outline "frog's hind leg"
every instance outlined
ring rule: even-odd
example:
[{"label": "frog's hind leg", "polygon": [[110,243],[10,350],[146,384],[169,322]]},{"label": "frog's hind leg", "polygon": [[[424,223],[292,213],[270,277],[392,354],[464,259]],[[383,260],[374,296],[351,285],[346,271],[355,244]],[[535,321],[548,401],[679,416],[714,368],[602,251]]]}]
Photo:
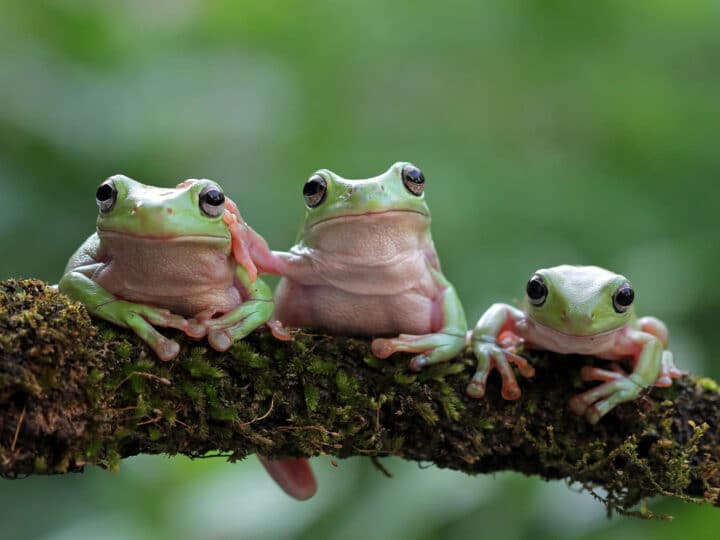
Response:
[{"label": "frog's hind leg", "polygon": [[377,357],[384,359],[397,352],[420,353],[409,362],[409,368],[413,371],[419,371],[427,366],[448,361],[458,356],[466,346],[466,336],[467,324],[464,312],[458,296],[454,288],[440,272],[432,268],[430,270],[441,292],[438,297],[434,300],[435,306],[442,314],[442,326],[433,333],[422,335],[416,335],[402,334],[395,338],[389,339],[375,339],[371,346],[373,354]]},{"label": "frog's hind leg", "polygon": [[263,456],[257,455],[262,464],[270,475],[283,490],[289,495],[299,500],[306,500],[312,497],[315,493],[317,489],[316,481],[311,467],[307,459],[292,459],[272,460]]},{"label": "frog's hind leg", "polygon": [[161,360],[166,361],[172,360],[177,357],[180,347],[178,343],[165,337],[160,333],[144,318],[138,314],[134,313],[128,313],[125,318],[125,323],[151,348],[152,348]]},{"label": "frog's hind leg", "polygon": [[572,412],[579,415],[585,415],[588,421],[593,424],[597,423],[602,417],[618,405],[622,403],[636,399],[644,387],[629,377],[621,377],[621,378],[607,382],[574,397],[570,401],[569,406]]},{"label": "frog's hind leg", "polygon": [[448,361],[458,356],[465,346],[465,336],[441,333],[434,333],[425,335],[416,335],[402,334],[395,338],[388,339],[380,338],[373,340],[371,347],[373,353],[377,358],[385,359],[397,352],[420,353],[410,361],[409,368],[413,371],[418,371],[427,366]]}]

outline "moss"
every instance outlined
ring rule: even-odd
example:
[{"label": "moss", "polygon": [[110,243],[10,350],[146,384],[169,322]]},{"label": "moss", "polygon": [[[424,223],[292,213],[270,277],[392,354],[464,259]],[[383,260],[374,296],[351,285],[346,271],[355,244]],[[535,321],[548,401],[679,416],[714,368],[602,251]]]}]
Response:
[{"label": "moss", "polygon": [[[606,494],[602,498],[610,511],[628,512],[645,498],[660,495],[717,503],[720,492],[720,395],[717,384],[708,379],[684,378],[668,389],[654,389],[636,402],[620,406],[595,427],[567,412],[567,399],[585,387],[578,375],[580,362],[544,354],[532,359],[538,373],[532,380],[521,380],[522,398],[512,403],[500,399],[499,377],[491,376],[485,400],[467,399],[463,390],[474,368],[471,358],[434,366],[418,374],[407,371],[408,355],[382,360],[372,357],[367,341],[296,333],[293,343],[277,342],[269,332],[257,332],[222,355],[176,333],[171,335],[181,343],[181,355],[173,362],[158,362],[150,350],[128,331],[89,319],[83,307],[34,280],[0,282],[0,473],[7,476],[71,472],[92,464],[116,470],[122,458],[141,453],[183,454],[194,457],[217,451],[235,461],[258,451],[275,458],[331,454],[339,457],[392,455],[476,474],[510,469],[551,479],[564,478],[590,490],[602,487]],[[649,518],[652,512],[641,506],[636,515]]]},{"label": "moss", "polygon": [[701,377],[696,379],[696,383],[703,389],[709,391],[716,392],[720,392],[720,385],[712,379],[705,377]]}]

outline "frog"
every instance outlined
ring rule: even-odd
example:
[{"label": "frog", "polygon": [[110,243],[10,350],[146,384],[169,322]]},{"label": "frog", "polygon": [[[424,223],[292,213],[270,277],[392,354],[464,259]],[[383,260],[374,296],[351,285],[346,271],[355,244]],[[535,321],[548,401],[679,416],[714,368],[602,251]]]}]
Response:
[{"label": "frog", "polygon": [[[247,241],[253,258],[263,272],[282,276],[274,295],[276,308],[275,315],[284,325],[314,330],[331,335],[372,337],[371,351],[378,358],[385,359],[399,351],[413,353],[408,367],[414,371],[455,358],[465,349],[467,325],[463,308],[455,288],[442,272],[430,231],[431,217],[425,197],[426,177],[418,167],[408,162],[397,162],[381,175],[364,179],[346,179],[326,168],[313,172],[302,187],[305,216],[295,244],[288,252],[270,251],[260,238],[249,237]],[[265,462],[266,467],[280,483],[285,475],[274,472],[283,462]],[[295,483],[295,488],[309,481],[307,476]]]},{"label": "frog", "polygon": [[399,351],[414,353],[408,367],[414,371],[455,358],[464,349],[467,325],[463,308],[456,290],[442,272],[430,231],[431,218],[425,195],[426,177],[419,168],[409,162],[397,162],[379,176],[365,179],[347,179],[325,168],[312,174],[303,186],[305,217],[295,245],[287,252],[273,251],[270,258],[258,257],[258,268],[282,276],[274,295],[276,309],[275,316],[287,326],[313,329],[332,335],[374,337],[370,348],[376,357],[384,359]]},{"label": "frog", "polygon": [[276,337],[285,340],[290,338],[272,319],[274,307],[271,288],[257,276],[258,272],[243,238],[250,233],[235,204],[215,181],[207,179],[189,179],[172,188],[149,186],[120,174],[108,178],[95,190],[98,213],[95,232],[72,255],[58,284],[60,291],[85,305],[90,314],[134,331],[163,362],[175,359],[181,349],[177,342],[162,335],[155,327],[180,330],[193,339],[207,338],[213,350],[224,351],[262,325],[268,324]]},{"label": "frog", "polygon": [[[521,308],[501,303],[492,305],[478,321],[469,339],[478,362],[477,369],[466,389],[466,393],[473,398],[484,397],[489,373],[495,368],[502,377],[501,396],[507,400],[516,400],[522,395],[511,365],[516,366],[523,377],[532,377],[535,371],[526,358],[518,354],[518,350],[545,350],[563,354],[593,356],[613,362],[610,370],[587,365],[580,369],[581,381],[603,383],[571,398],[568,408],[594,425],[619,404],[637,399],[643,391],[652,386],[666,387],[684,374],[675,365],[673,353],[667,349],[669,336],[667,327],[661,320],[650,316],[638,317],[635,312],[635,290],[625,276],[597,266],[561,265],[537,270],[527,281],[525,295]],[[627,374],[620,364],[629,361],[633,371]]]}]

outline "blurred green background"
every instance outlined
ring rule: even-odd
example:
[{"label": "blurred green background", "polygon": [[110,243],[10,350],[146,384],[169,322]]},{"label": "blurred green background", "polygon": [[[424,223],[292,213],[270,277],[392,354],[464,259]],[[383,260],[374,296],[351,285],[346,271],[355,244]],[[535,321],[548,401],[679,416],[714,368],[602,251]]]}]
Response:
[{"label": "blurred green background", "polygon": [[[640,310],[667,320],[679,366],[700,373],[720,377],[714,356],[720,294],[717,284],[720,181],[720,69],[720,3],[712,1],[684,0],[578,2],[542,1],[297,1],[215,2],[196,0],[97,2],[58,0],[50,2],[3,2],[0,23],[0,278],[29,275],[56,282],[68,257],[94,228],[96,185],[117,171],[147,183],[169,187],[190,176],[217,179],[238,203],[247,221],[277,249],[291,245],[303,213],[301,186],[312,171],[326,166],[349,178],[375,176],[396,160],[411,160],[425,170],[435,238],[446,274],[455,284],[473,322],[488,304],[520,297],[526,277],[537,267],[562,263],[601,264],[633,278]],[[651,508],[677,516],[672,524],[620,518],[606,521],[603,506],[568,486],[510,474],[476,478],[393,460],[386,462],[396,478],[388,481],[364,459],[341,461],[336,469],[328,458],[314,460],[322,488],[314,500],[300,504],[285,497],[252,459],[239,464],[146,456],[126,461],[118,475],[91,469],[85,475],[0,482],[0,537],[4,540],[358,538],[424,539],[499,538],[718,538],[720,509],[653,501]]]}]

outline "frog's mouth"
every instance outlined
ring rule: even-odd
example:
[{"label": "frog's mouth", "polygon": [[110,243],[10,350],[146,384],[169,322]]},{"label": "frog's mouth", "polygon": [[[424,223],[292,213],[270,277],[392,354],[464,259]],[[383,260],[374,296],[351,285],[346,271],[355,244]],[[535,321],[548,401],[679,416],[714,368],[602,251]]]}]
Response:
[{"label": "frog's mouth", "polygon": [[361,220],[365,218],[371,218],[383,216],[394,217],[410,214],[414,214],[423,218],[429,221],[430,215],[427,213],[416,210],[406,209],[391,209],[393,210],[371,211],[353,213],[349,213],[341,215],[328,217],[309,224],[308,230],[320,225],[338,221]]},{"label": "frog's mouth", "polygon": [[170,242],[229,242],[229,236],[197,234],[187,234],[183,235],[179,234],[153,234],[155,235],[131,233],[126,231],[120,231],[109,229],[98,228],[97,231],[99,236],[110,240],[114,238],[123,239],[129,239],[145,241]]}]

